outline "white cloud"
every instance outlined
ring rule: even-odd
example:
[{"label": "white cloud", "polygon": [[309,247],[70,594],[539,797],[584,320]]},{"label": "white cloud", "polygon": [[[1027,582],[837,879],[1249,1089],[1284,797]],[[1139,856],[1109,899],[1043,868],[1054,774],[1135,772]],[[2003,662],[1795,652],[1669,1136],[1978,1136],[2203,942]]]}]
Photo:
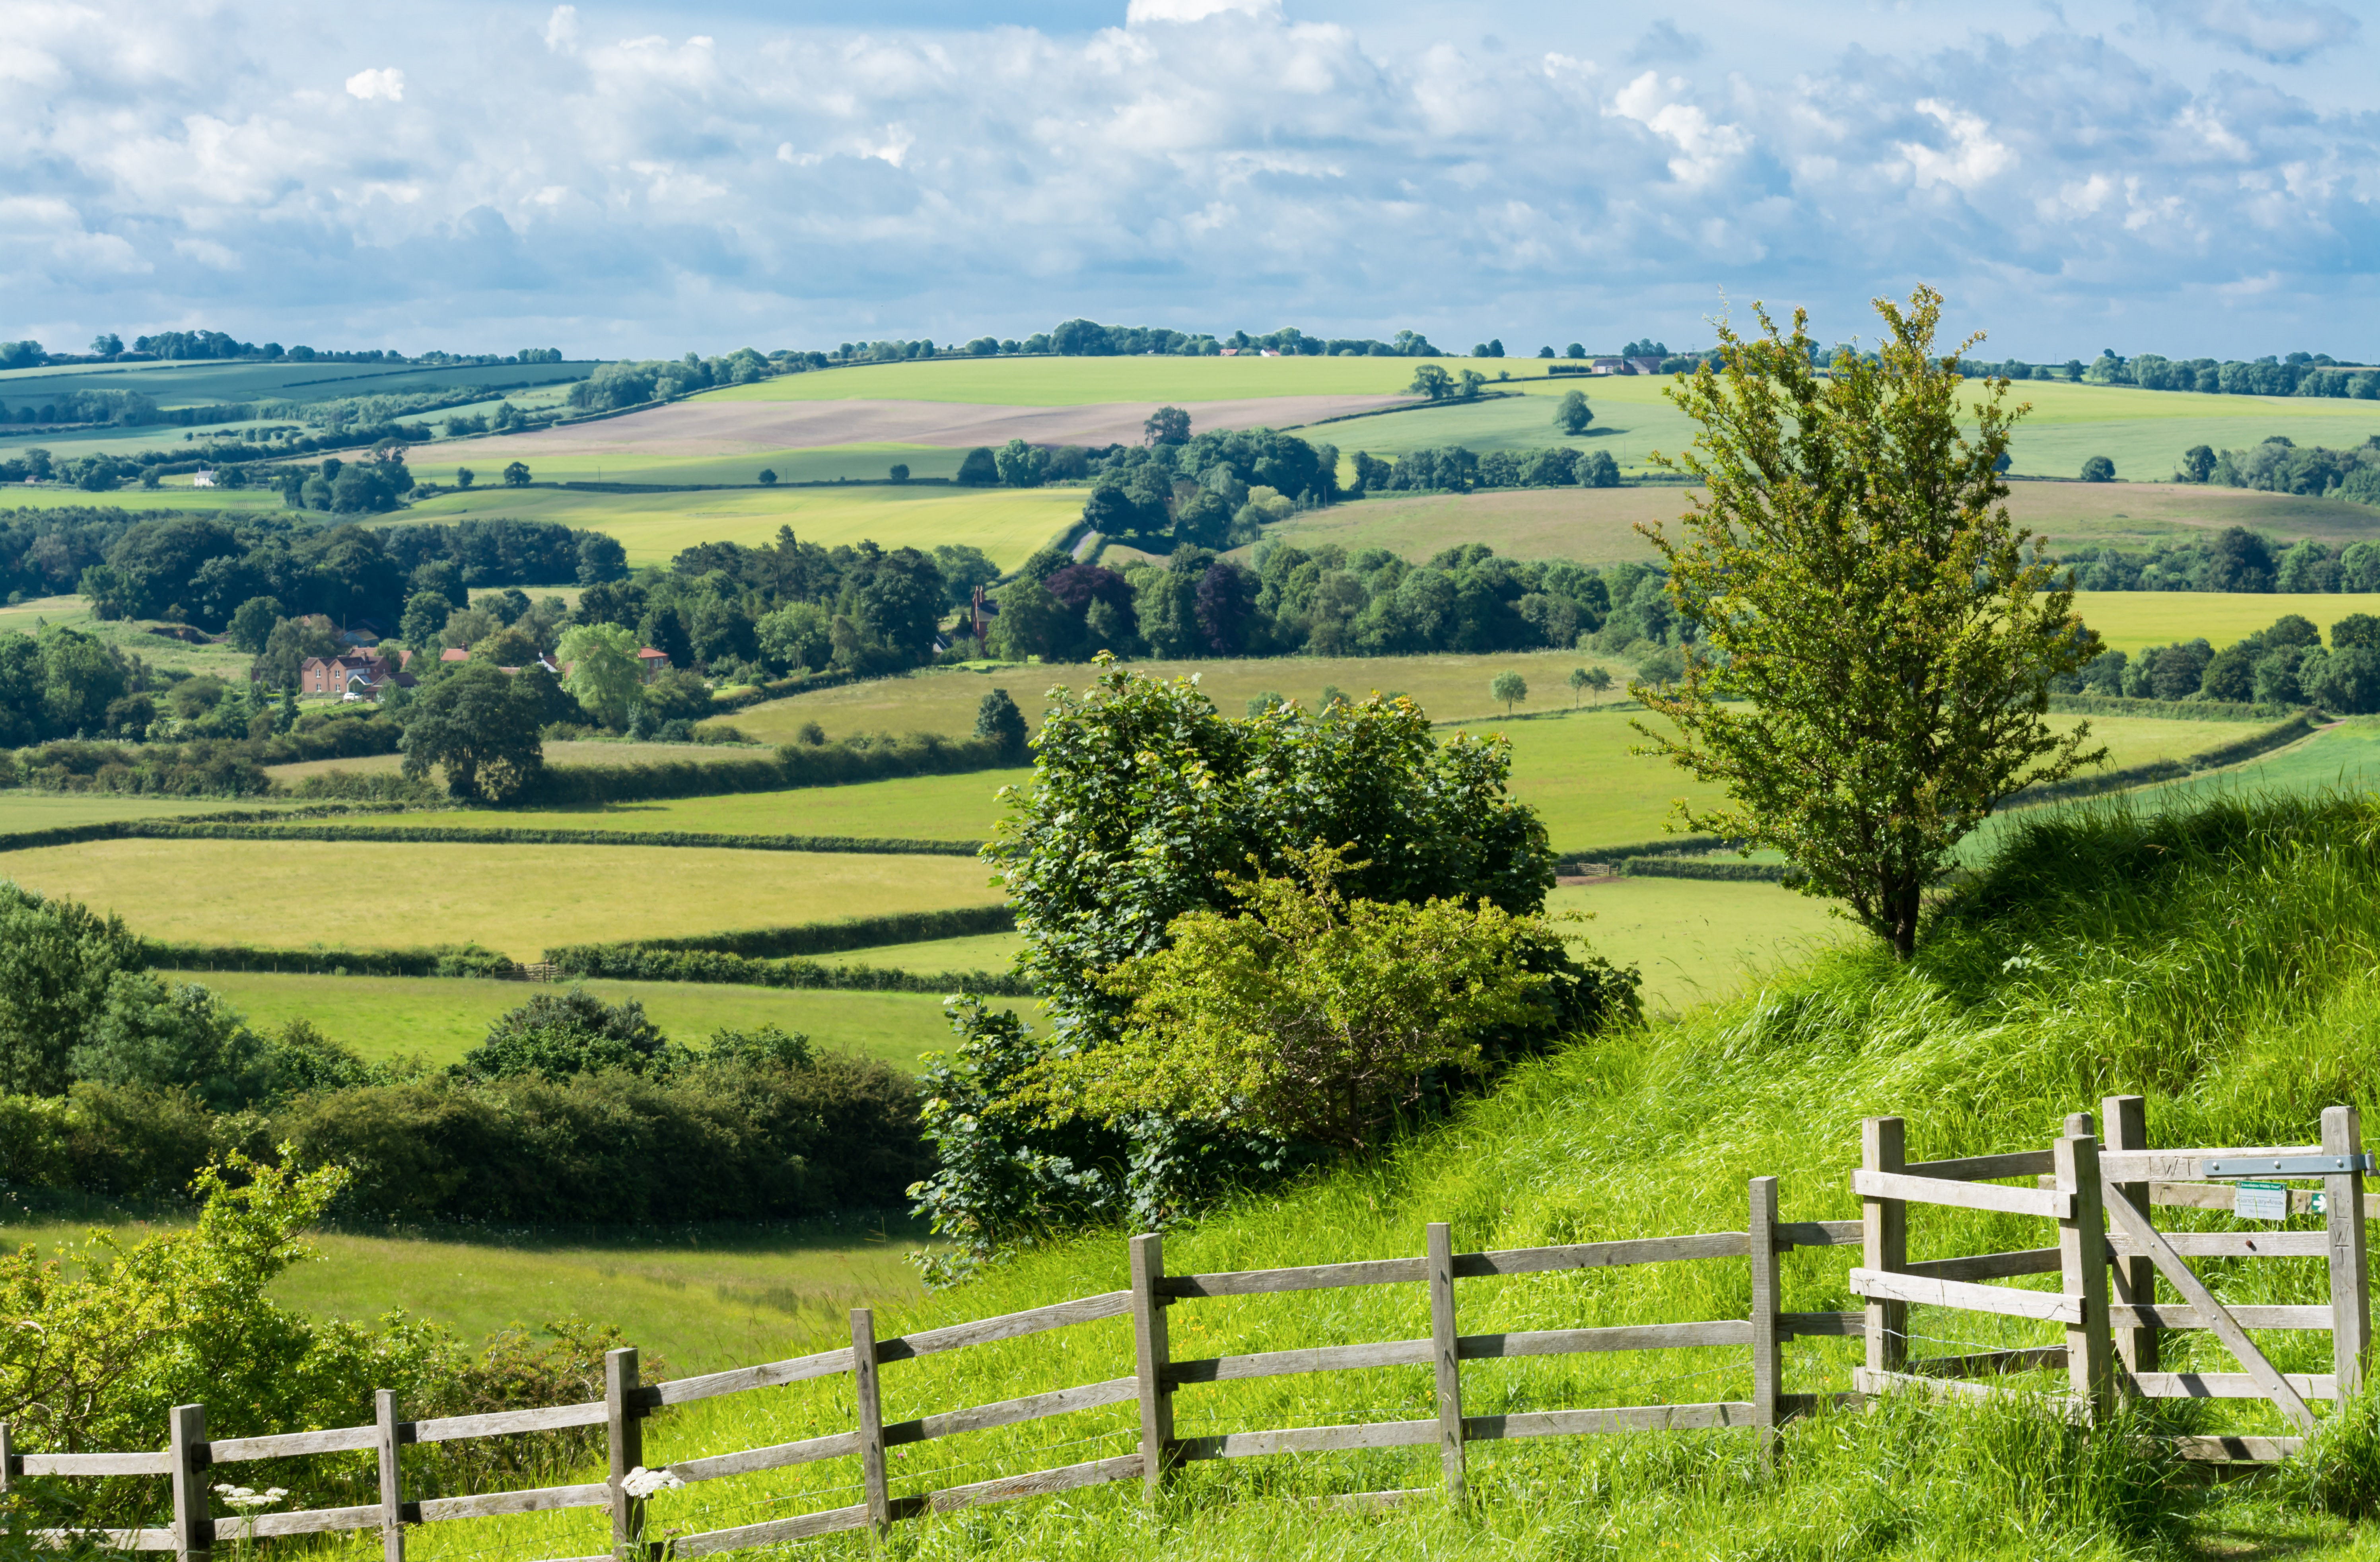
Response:
[{"label": "white cloud", "polygon": [[1240,12],[1267,18],[1280,16],[1280,0],[1129,0],[1126,26],[1138,26],[1154,21],[1184,23],[1197,21],[1215,15],[1229,12]]},{"label": "white cloud", "polygon": [[2146,0],[2152,13],[2207,41],[2275,63],[2297,64],[2357,37],[2362,24],[2355,17],[2333,6],[2301,0]]},{"label": "white cloud", "polygon": [[556,5],[549,17],[543,31],[543,40],[548,52],[567,54],[577,52],[579,36],[579,26],[577,8],[574,5]]},{"label": "white cloud", "polygon": [[1914,107],[1941,123],[1954,143],[1949,153],[1917,142],[1901,142],[1899,150],[1909,163],[1916,186],[1922,189],[1939,183],[1968,192],[2015,165],[2017,159],[2009,148],[1991,137],[1988,125],[1979,116],[1962,112],[1938,99],[1921,99]]},{"label": "white cloud", "polygon": [[400,102],[404,94],[404,72],[399,68],[386,67],[360,71],[347,78],[345,84],[346,92],[351,96],[366,102],[375,101]]},{"label": "white cloud", "polygon": [[1646,71],[1630,82],[1613,100],[1616,114],[1639,122],[1674,145],[1680,154],[1667,162],[1671,175],[1683,184],[1701,185],[1709,182],[1724,163],[1743,153],[1752,142],[1736,126],[1714,123],[1700,106],[1669,100],[1687,87],[1682,79],[1671,78],[1664,84],[1658,72]]}]

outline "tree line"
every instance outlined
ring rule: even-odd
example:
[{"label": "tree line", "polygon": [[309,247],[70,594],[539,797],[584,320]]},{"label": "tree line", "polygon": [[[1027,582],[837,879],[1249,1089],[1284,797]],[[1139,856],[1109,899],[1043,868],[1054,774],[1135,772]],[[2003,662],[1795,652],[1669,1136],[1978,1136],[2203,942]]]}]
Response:
[{"label": "tree line", "polygon": [[2057,682],[2061,690],[2161,700],[2202,699],[2288,706],[2312,705],[2337,715],[2380,713],[2380,616],[2355,612],[2331,624],[2328,647],[2314,622],[2294,613],[2217,651],[2204,637],[2143,649],[2132,658],[2119,650],[2104,650],[2076,672]]},{"label": "tree line", "polygon": [[2202,444],[2187,450],[2175,475],[2176,480],[2335,499],[2380,505],[2380,435],[2370,436],[2362,445],[2343,450],[2321,446],[2300,447],[2287,436],[2275,435],[2246,450],[2216,449]]},{"label": "tree line", "polygon": [[2061,555],[2062,578],[2075,589],[2095,591],[2205,591],[2229,593],[2325,593],[2380,591],[2380,544],[2363,542],[2338,545],[2309,539],[2290,543],[2234,526],[2204,541],[2158,544],[2143,555],[2107,548]]}]

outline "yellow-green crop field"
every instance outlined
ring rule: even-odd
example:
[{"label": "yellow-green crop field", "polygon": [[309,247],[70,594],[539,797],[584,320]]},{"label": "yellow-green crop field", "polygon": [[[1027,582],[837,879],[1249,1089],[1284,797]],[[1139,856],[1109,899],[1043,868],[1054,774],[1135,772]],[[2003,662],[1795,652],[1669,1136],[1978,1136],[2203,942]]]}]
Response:
[{"label": "yellow-green crop field", "polygon": [[[624,446],[604,453],[525,454],[535,484],[575,482],[755,486],[763,468],[775,473],[779,485],[827,482],[886,484],[892,465],[906,465],[912,478],[953,478],[966,451],[957,446],[892,442],[861,442],[793,448],[758,449],[724,454],[657,454]],[[517,436],[503,454],[475,458],[470,439],[412,449],[409,462],[420,477],[444,484],[454,481],[449,466],[468,466],[474,469],[478,492],[495,480],[503,464],[520,449]]]},{"label": "yellow-green crop field", "polygon": [[1642,996],[1649,1017],[1733,996],[1757,974],[1798,962],[1816,949],[1857,932],[1856,926],[1830,914],[1829,902],[1803,896],[1772,883],[1647,878],[1609,878],[1557,889],[1548,899],[1548,913],[1585,913],[1593,919],[1564,930],[1617,965],[1634,965],[1643,976]]},{"label": "yellow-green crop field", "polygon": [[[260,1030],[302,1017],[370,1060],[419,1057],[441,1066],[457,1061],[484,1037],[494,1019],[548,987],[484,979],[213,972],[201,969],[177,974],[219,991]],[[650,1020],[674,1040],[698,1048],[719,1029],[754,1030],[769,1024],[809,1035],[821,1049],[879,1059],[905,1070],[914,1068],[923,1052],[951,1044],[940,995],[834,990],[788,990],[737,985],[598,980],[579,984],[609,1002],[639,1001]],[[838,961],[928,971],[1004,968],[1007,958],[945,967],[937,944],[889,948],[831,957]],[[1037,1009],[1027,1000],[994,999],[995,1007]]]},{"label": "yellow-green crop field", "polygon": [[[683,1375],[805,1353],[848,1336],[850,1308],[923,1300],[923,1289],[906,1253],[931,1245],[922,1228],[888,1215],[776,1227],[478,1232],[466,1237],[381,1236],[326,1230],[310,1238],[320,1259],[289,1268],[270,1289],[275,1300],[319,1318],[370,1322],[396,1308],[443,1323],[474,1344],[506,1327],[575,1317],[617,1324],[651,1362],[645,1375]],[[84,1240],[95,1225],[129,1241],[188,1224],[182,1217],[14,1220],[0,1228],[0,1241],[51,1250]]]},{"label": "yellow-green crop field", "polygon": [[115,840],[14,853],[0,860],[8,877],[31,889],[122,914],[133,930],[164,939],[292,948],[378,949],[474,942],[527,960],[553,946],[779,926],[998,902],[980,864],[968,858],[750,852],[701,848],[197,840]]},{"label": "yellow-green crop field", "polygon": [[[799,401],[880,399],[1030,406],[1080,406],[1121,402],[1198,402],[1265,397],[1354,394],[1393,396],[1404,394],[1420,364],[1433,361],[1453,374],[1467,367],[1494,375],[1500,366],[1464,358],[1112,357],[1083,357],[949,358],[905,364],[868,365],[782,377],[709,393],[701,399]],[[1508,360],[1501,366],[1516,375],[1544,375],[1536,361]]]},{"label": "yellow-green crop field", "polygon": [[2380,594],[2246,594],[2195,592],[2078,592],[2075,610],[2108,647],[2134,655],[2144,647],[2204,637],[2218,650],[2293,613],[2313,621],[2328,645],[2332,624],[2350,614],[2380,614]]},{"label": "yellow-green crop field", "polygon": [[885,547],[965,544],[979,548],[1004,567],[1013,567],[1064,532],[1079,515],[1085,497],[1080,489],[965,489],[938,485],[912,489],[878,484],[845,487],[621,494],[539,487],[453,492],[410,507],[405,519],[443,522],[475,516],[551,521],[605,532],[622,541],[633,564],[665,563],[683,549],[709,540],[757,545],[773,540],[781,527],[791,527],[801,539],[830,546],[872,539]]},{"label": "yellow-green crop field", "polygon": [[[995,794],[1003,786],[1030,781],[1030,769],[888,780],[845,785],[535,810],[492,809],[445,810],[370,817],[374,827],[436,829],[536,829],[798,835],[929,840],[981,840],[999,813]],[[0,793],[0,819],[6,819],[9,793]]]}]

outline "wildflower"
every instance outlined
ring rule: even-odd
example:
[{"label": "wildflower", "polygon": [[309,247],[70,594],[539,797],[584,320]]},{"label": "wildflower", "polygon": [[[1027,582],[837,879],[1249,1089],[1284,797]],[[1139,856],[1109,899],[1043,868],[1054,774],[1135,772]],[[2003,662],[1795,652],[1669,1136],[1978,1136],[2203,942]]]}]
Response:
[{"label": "wildflower", "polygon": [[650,1470],[640,1466],[632,1470],[622,1482],[622,1490],[630,1497],[639,1499],[648,1498],[660,1491],[680,1489],[685,1485],[684,1481],[667,1469]]},{"label": "wildflower", "polygon": [[261,1493],[246,1486],[225,1483],[216,1485],[213,1489],[223,1499],[225,1505],[244,1512],[280,1502],[289,1495],[284,1488],[270,1488]]}]

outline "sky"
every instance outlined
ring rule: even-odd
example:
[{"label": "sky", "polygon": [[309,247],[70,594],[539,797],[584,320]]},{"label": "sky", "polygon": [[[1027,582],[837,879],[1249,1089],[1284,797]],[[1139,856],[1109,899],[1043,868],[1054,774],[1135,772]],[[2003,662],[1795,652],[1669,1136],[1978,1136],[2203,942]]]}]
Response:
[{"label": "sky", "polygon": [[1707,344],[1714,319],[1806,305],[1821,340],[1874,339],[1873,297],[1938,286],[1953,329],[1989,333],[1980,356],[2060,361],[2102,351],[2243,357],[2300,349],[2380,362],[2380,8],[2315,0],[1712,1],[1695,7],[1556,0],[710,0],[703,4],[450,4],[358,6],[195,0],[9,0],[0,66],[0,336],[79,351],[98,333],[203,328],[312,346],[644,357],[898,338],[1021,337],[1063,321],[1381,337],[1415,328],[1444,348]]}]

